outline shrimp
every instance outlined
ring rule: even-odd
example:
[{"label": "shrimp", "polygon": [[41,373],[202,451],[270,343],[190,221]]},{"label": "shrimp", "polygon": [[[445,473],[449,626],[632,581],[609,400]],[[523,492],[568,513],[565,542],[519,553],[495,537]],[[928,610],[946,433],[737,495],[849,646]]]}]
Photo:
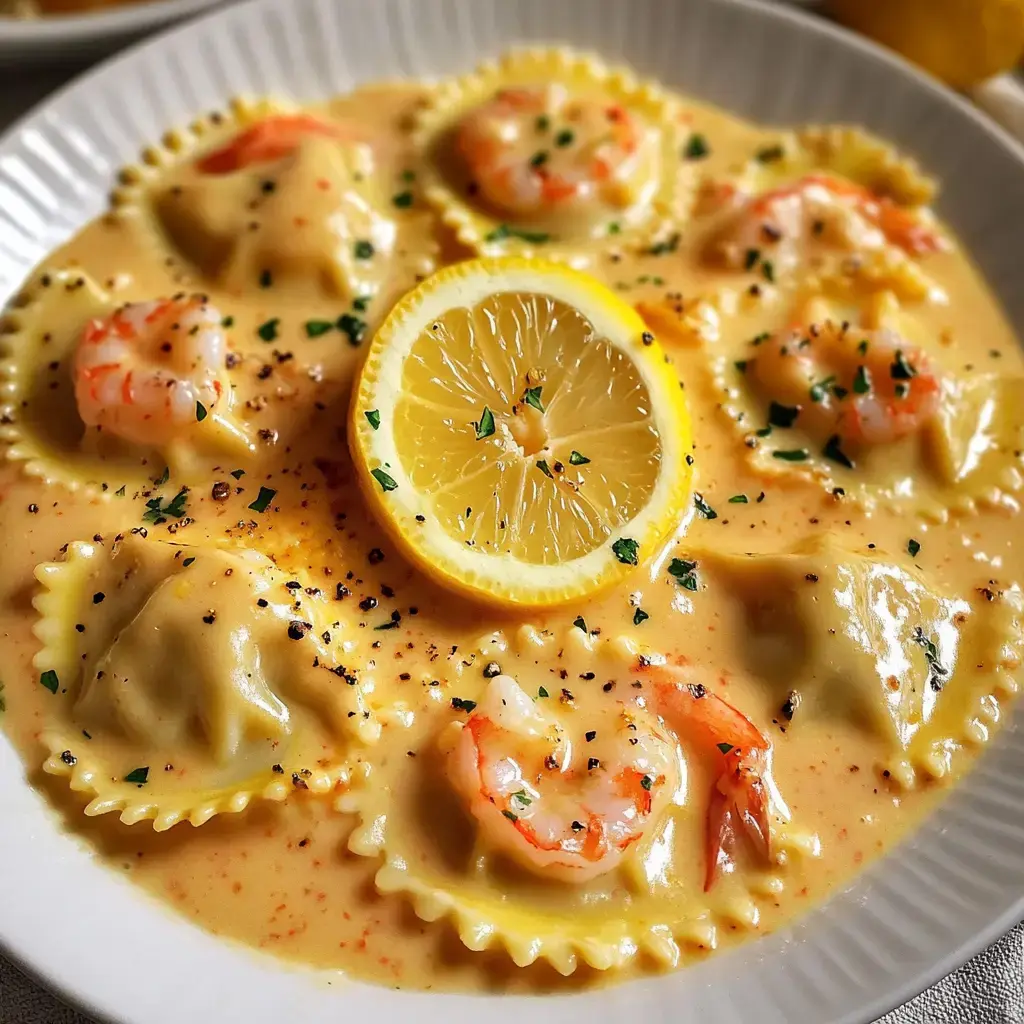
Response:
[{"label": "shrimp", "polygon": [[804,329],[788,330],[761,341],[745,373],[771,401],[787,407],[793,422],[821,437],[867,446],[887,444],[919,431],[937,414],[942,395],[942,379],[926,355],[891,329],[864,330],[827,320]]},{"label": "shrimp", "polygon": [[774,787],[771,777],[771,743],[741,712],[698,682],[688,681],[677,670],[656,666],[643,668],[654,681],[654,706],[670,727],[703,750],[714,761],[716,774],[707,811],[704,890],[711,890],[720,870],[731,869],[737,827],[742,827],[758,855],[766,861],[770,858],[769,793]]},{"label": "shrimp", "polygon": [[203,421],[220,404],[225,390],[218,373],[225,363],[226,343],[221,314],[202,296],[194,296],[126,304],[106,318],[93,320],[86,326],[75,354],[74,385],[79,414],[86,425],[97,427],[137,445],[163,445],[184,433],[191,426]]},{"label": "shrimp", "polygon": [[467,115],[458,126],[455,146],[465,162],[476,187],[490,204],[511,215],[522,216],[559,212],[562,208],[595,198],[620,207],[628,202],[626,183],[640,168],[649,132],[621,105],[571,97],[563,86],[551,85],[545,87],[504,89]]},{"label": "shrimp", "polygon": [[230,173],[253,165],[272,162],[290,155],[307,136],[316,136],[344,140],[350,137],[340,126],[309,115],[277,115],[266,118],[233,138],[224,146],[209,153],[196,162],[196,167],[201,173],[218,175]]},{"label": "shrimp", "polygon": [[662,731],[656,719],[642,709],[617,702],[586,718],[585,731],[573,739],[543,699],[535,702],[511,676],[500,675],[492,679],[482,700],[468,719],[448,757],[447,772],[454,789],[461,795],[487,841],[526,868],[543,876],[583,882],[614,869],[655,820],[678,787],[681,779],[678,745]]},{"label": "shrimp", "polygon": [[945,249],[945,241],[924,222],[889,199],[858,185],[827,175],[811,174],[793,183],[755,196],[743,203],[715,243],[717,253],[729,267],[751,269],[758,259],[770,262],[776,273],[782,273],[808,261],[818,251],[826,249],[839,250],[851,254],[877,250],[893,244],[911,255],[923,255]]}]

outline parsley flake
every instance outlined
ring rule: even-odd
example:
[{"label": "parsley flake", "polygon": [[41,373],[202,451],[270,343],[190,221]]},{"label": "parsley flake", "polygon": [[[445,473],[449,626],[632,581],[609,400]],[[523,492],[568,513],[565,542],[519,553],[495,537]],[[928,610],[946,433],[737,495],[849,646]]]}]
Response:
[{"label": "parsley flake", "polygon": [[365,260],[372,258],[375,252],[373,244],[367,240],[357,240],[353,247],[353,253],[356,259]]},{"label": "parsley flake", "polygon": [[182,487],[173,498],[165,503],[162,498],[158,496],[147,501],[145,510],[142,517],[143,521],[157,525],[164,523],[169,518],[180,518],[185,514],[187,495],[188,491],[186,487]]},{"label": "parsley flake", "polygon": [[371,470],[371,474],[377,481],[383,491],[386,492],[397,489],[398,484],[389,474],[378,468]]},{"label": "parsley flake", "polygon": [[711,507],[700,493],[694,493],[694,503],[698,513],[702,517],[706,519],[711,520],[718,518],[717,512]]},{"label": "parsley flake", "polygon": [[170,473],[169,466],[165,466],[163,471],[159,477],[154,480],[154,485],[157,487],[161,487],[168,481]]},{"label": "parsley flake", "polygon": [[278,327],[280,322],[280,318],[273,318],[268,320],[258,327],[257,332],[258,336],[265,342],[270,342],[276,340],[278,336]]},{"label": "parsley flake", "polygon": [[542,385],[526,389],[523,395],[523,401],[528,405],[543,413],[545,409],[541,401]]},{"label": "parsley flake", "polygon": [[412,191],[403,191],[393,196],[392,201],[393,205],[398,208],[408,208],[412,206],[414,199]]},{"label": "parsley flake", "polygon": [[123,781],[129,783],[136,784],[140,786],[146,784],[148,778],[149,766],[134,769],[129,774],[124,777]]},{"label": "parsley flake", "polygon": [[266,511],[277,492],[273,489],[261,485],[257,498],[247,507],[251,510],[262,513]]},{"label": "parsley flake", "polygon": [[196,559],[195,556],[191,556],[184,559],[182,563],[183,567],[187,567],[194,563]]},{"label": "parsley flake", "polygon": [[543,685],[538,688],[538,698],[545,698],[549,697],[549,693]]},{"label": "parsley flake", "polygon": [[753,269],[759,260],[761,255],[759,249],[751,248],[746,250],[744,261],[744,269],[748,271]]},{"label": "parsley flake", "polygon": [[748,498],[746,494],[741,493],[732,496],[728,499],[729,503],[738,504],[744,504],[748,503]]},{"label": "parsley flake", "polygon": [[855,394],[859,395],[869,393],[871,389],[871,380],[869,372],[865,366],[859,365],[856,371],[852,383],[852,389]]},{"label": "parsley flake", "polygon": [[641,608],[637,607],[634,613],[633,620],[633,625],[638,626],[643,622],[647,620],[650,616]]},{"label": "parsley flake", "polygon": [[332,330],[334,326],[333,322],[322,320],[310,320],[305,323],[305,330],[307,337],[312,338],[318,337]]},{"label": "parsley flake", "polygon": [[784,155],[784,151],[781,145],[776,144],[771,146],[765,147],[757,151],[756,156],[757,161],[761,163],[770,163],[782,159]]},{"label": "parsley flake", "polygon": [[721,742],[716,744],[716,745],[722,754],[728,754],[734,749],[734,745],[726,742]]},{"label": "parsley flake", "polygon": [[689,138],[683,149],[683,155],[686,160],[699,160],[708,156],[711,151],[705,136],[700,133],[692,133]]},{"label": "parsley flake", "polygon": [[230,475],[237,480],[246,474],[244,469],[235,469],[237,470],[231,471]]},{"label": "parsley flake", "polygon": [[555,142],[556,146],[563,148],[571,144],[575,138],[574,132],[569,129],[562,129],[555,137]]},{"label": "parsley flake", "polygon": [[672,558],[667,571],[684,589],[695,592],[699,589],[699,582],[696,574],[697,562],[676,558]]},{"label": "parsley flake", "polygon": [[208,417],[208,410],[201,402],[197,401],[196,404],[196,418],[197,422],[202,422]]},{"label": "parsley flake", "polygon": [[578,466],[588,464],[592,461],[576,450],[572,450],[570,454],[569,461],[570,465]]},{"label": "parsley flake", "polygon": [[653,779],[648,775],[644,775],[641,780],[641,784],[642,788],[646,791],[650,791],[652,787],[653,783]]},{"label": "parsley flake", "polygon": [[908,542],[907,549],[909,553],[912,557],[916,557],[921,549],[920,543],[915,539],[911,538]]},{"label": "parsley flake", "polygon": [[120,488],[115,491],[115,497],[124,497],[126,493],[126,485],[122,485]]},{"label": "parsley flake", "polygon": [[768,424],[782,428],[787,428],[791,427],[798,417],[800,410],[799,406],[787,406],[772,400],[769,407],[768,416]]},{"label": "parsley flake", "polygon": [[851,469],[855,468],[855,464],[852,459],[843,452],[840,446],[840,438],[837,434],[831,436],[824,447],[822,453],[825,457],[847,468]]},{"label": "parsley flake", "polygon": [[375,409],[373,410],[369,410],[364,413],[365,417],[372,428],[375,430],[379,429],[380,421],[380,414],[379,410]]},{"label": "parsley flake", "polygon": [[612,550],[619,562],[629,565],[638,565],[638,558],[639,544],[635,539],[629,538],[618,538],[612,545]]},{"label": "parsley flake", "polygon": [[59,680],[57,672],[53,670],[47,670],[41,674],[39,680],[42,685],[53,694],[56,694],[59,687]]},{"label": "parsley flake", "polygon": [[680,232],[675,232],[666,239],[654,244],[648,248],[647,253],[654,256],[659,256],[675,252],[678,248],[681,237]]},{"label": "parsley flake", "polygon": [[904,356],[902,350],[897,350],[893,362],[890,367],[890,375],[893,380],[909,380],[917,375],[917,370]]},{"label": "parsley flake", "polygon": [[346,335],[351,345],[358,346],[363,339],[367,328],[367,322],[349,313],[345,313],[338,318],[336,325],[339,331]]},{"label": "parsley flake", "polygon": [[541,470],[549,479],[554,479],[553,475],[546,460],[538,460],[536,463],[537,468]]},{"label": "parsley flake", "polygon": [[482,413],[481,418],[477,426],[475,439],[479,441],[491,436],[495,433],[495,422],[493,414],[489,408],[485,406]]},{"label": "parsley flake", "polygon": [[552,236],[548,233],[517,229],[507,224],[501,224],[486,235],[484,240],[490,242],[501,241],[512,238],[535,244],[542,244],[548,242]]},{"label": "parsley flake", "polygon": [[451,700],[451,705],[454,709],[464,711],[470,714],[476,707],[478,702],[457,697],[453,697]]},{"label": "parsley flake", "polygon": [[578,616],[573,620],[573,625],[587,635],[588,631],[585,621],[582,616]]},{"label": "parsley flake", "polygon": [[785,461],[794,462],[806,461],[809,457],[809,451],[803,447],[799,449],[785,450],[776,450],[772,452],[774,458]]}]

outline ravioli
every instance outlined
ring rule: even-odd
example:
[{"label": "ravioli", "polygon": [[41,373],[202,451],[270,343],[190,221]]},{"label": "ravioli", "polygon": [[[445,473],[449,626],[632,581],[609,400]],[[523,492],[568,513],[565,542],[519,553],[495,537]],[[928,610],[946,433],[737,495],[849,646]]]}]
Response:
[{"label": "ravioli", "polygon": [[594,57],[557,50],[517,51],[470,74],[442,82],[416,120],[415,140],[425,157],[425,194],[460,241],[474,252],[487,255],[536,253],[583,267],[594,260],[603,244],[635,248],[674,247],[692,198],[692,173],[681,160],[683,113],[656,85],[638,81],[627,71],[607,67]]},{"label": "ravioli", "polygon": [[[23,292],[19,304],[6,316],[7,329],[0,337],[0,374],[7,381],[2,438],[8,445],[7,457],[23,463],[29,475],[70,488],[108,496],[127,486],[137,488],[169,466],[183,481],[205,478],[213,464],[226,457],[244,462],[256,451],[247,425],[238,415],[231,380],[224,366],[216,366],[218,391],[224,396],[216,409],[189,405],[185,426],[168,439],[154,444],[134,444],[84,422],[80,396],[76,394],[83,372],[75,367],[83,337],[128,309],[82,271],[52,268],[38,273]],[[129,387],[136,360],[131,337],[115,342],[124,349],[117,366],[109,362],[97,369],[108,372],[101,382],[115,385],[113,391],[123,412],[131,403]],[[136,373],[136,388],[147,375]]]},{"label": "ravioli", "polygon": [[306,593],[258,553],[129,538],[116,537],[110,546],[81,542],[70,545],[64,561],[40,565],[35,573],[45,588],[35,602],[41,616],[34,629],[44,646],[35,659],[43,684],[62,701],[59,719],[47,729],[48,772],[71,775],[72,787],[94,793],[87,815],[120,809],[126,822],[153,817],[158,831],[186,817],[198,825],[216,810],[240,810],[252,794],[280,800],[293,788],[327,791],[348,775],[346,748],[365,726],[362,689],[354,673],[340,665],[331,646],[331,626],[322,599]]},{"label": "ravioli", "polygon": [[750,672],[770,685],[774,704],[796,729],[805,717],[835,718],[849,723],[879,742],[889,771],[899,766],[901,780],[912,782],[915,766],[941,775],[942,751],[972,742],[978,697],[1004,692],[1006,667],[1015,667],[1020,647],[1020,595],[1015,587],[993,589],[980,583],[969,601],[954,595],[905,560],[893,561],[880,553],[845,550],[826,541],[814,540],[789,553],[725,557],[719,553],[700,560],[705,570],[738,597],[742,610],[734,623]]}]

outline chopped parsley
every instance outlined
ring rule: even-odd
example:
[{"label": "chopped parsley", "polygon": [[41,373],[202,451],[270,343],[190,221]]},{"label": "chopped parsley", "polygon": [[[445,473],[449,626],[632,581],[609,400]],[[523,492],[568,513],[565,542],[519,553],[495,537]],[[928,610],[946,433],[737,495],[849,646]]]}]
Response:
[{"label": "chopped parsley", "polygon": [[259,279],[259,286],[264,289],[270,288],[273,282],[271,270],[265,268],[261,273]]},{"label": "chopped parsley", "polygon": [[543,685],[541,685],[538,690],[538,698],[545,698],[549,697],[549,693]]},{"label": "chopped parsley", "polygon": [[195,556],[191,556],[184,559],[182,563],[183,567],[188,567],[196,561]]},{"label": "chopped parsley", "polygon": [[538,132],[546,132],[550,126],[550,117],[542,114],[537,117],[535,121],[535,127]]},{"label": "chopped parsley", "polygon": [[414,171],[410,169],[406,169],[401,173],[401,178],[404,182],[409,183],[415,181],[416,175]]},{"label": "chopped parsley", "polygon": [[318,337],[332,330],[335,326],[331,321],[319,320],[310,320],[305,323],[305,329],[307,337],[312,338]]},{"label": "chopped parsley", "polygon": [[380,414],[379,410],[375,409],[366,411],[364,414],[371,427],[375,430],[379,429],[380,421]]},{"label": "chopped parsley", "polygon": [[548,233],[518,229],[507,224],[501,224],[486,235],[484,240],[490,242],[501,241],[512,238],[535,244],[542,244],[548,242],[552,236]]},{"label": "chopped parsley", "polygon": [[475,439],[479,441],[495,434],[495,420],[492,412],[485,406],[483,410],[478,426],[477,424]]},{"label": "chopped parsley", "polygon": [[643,622],[649,618],[649,614],[645,612],[641,607],[637,607],[634,613],[633,620],[633,625],[638,626]]},{"label": "chopped parsley", "polygon": [[126,493],[126,485],[122,485],[120,488],[115,491],[115,497],[124,497]]},{"label": "chopped parsley", "polygon": [[185,513],[188,490],[186,487],[182,487],[173,498],[165,503],[162,498],[158,496],[147,501],[145,510],[142,517],[143,521],[157,525],[164,523],[169,518],[181,518]]},{"label": "chopped parsley", "polygon": [[734,366],[738,372],[745,373],[748,365],[748,360],[738,360],[734,362]]},{"label": "chopped parsley", "polygon": [[582,616],[578,616],[574,619],[573,624],[574,626],[579,629],[586,634],[588,633],[586,623]]},{"label": "chopped parsley", "polygon": [[572,450],[570,454],[569,461],[570,465],[576,466],[588,464],[592,461],[587,457],[586,457],[576,450]]},{"label": "chopped parsley", "polygon": [[273,489],[261,486],[257,497],[247,508],[262,513],[266,511],[277,492]]},{"label": "chopped parsley", "polygon": [[574,132],[569,129],[562,129],[555,137],[555,142],[556,146],[563,148],[571,144],[575,138]]},{"label": "chopped parsley", "polygon": [[638,565],[638,558],[639,544],[635,539],[623,537],[616,540],[612,545],[612,550],[619,562],[629,565]]},{"label": "chopped parsley", "polygon": [[553,475],[546,460],[538,460],[536,463],[537,468],[541,470],[549,479],[554,479]]},{"label": "chopped parsley", "polygon": [[811,385],[809,391],[809,395],[812,401],[816,403],[820,403],[827,397],[830,386],[833,385],[836,379],[835,374]]},{"label": "chopped parsley", "polygon": [[148,778],[149,766],[134,769],[129,774],[125,776],[123,781],[129,783],[136,784],[140,786],[146,784]]},{"label": "chopped parsley", "polygon": [[705,136],[700,133],[692,133],[689,138],[683,149],[683,155],[686,160],[699,160],[708,156],[711,151]]},{"label": "chopped parsley", "polygon": [[728,754],[734,749],[734,745],[726,742],[721,742],[716,744],[716,745],[722,754]]},{"label": "chopped parsley", "polygon": [[915,626],[910,638],[923,649],[925,658],[929,668],[929,683],[933,690],[938,691],[942,689],[949,674],[949,670],[941,664],[935,643],[925,636],[921,626]]},{"label": "chopped parsley", "polygon": [[201,402],[197,401],[196,404],[196,418],[197,422],[201,422],[207,418],[208,414],[208,410]]},{"label": "chopped parsley", "polygon": [[372,258],[375,251],[374,247],[370,241],[366,240],[359,240],[354,243],[353,252],[356,259],[365,260]]},{"label": "chopped parsley", "polygon": [[772,400],[769,407],[768,416],[768,424],[782,428],[787,428],[791,427],[798,417],[800,410],[799,406],[787,406]]},{"label": "chopped parsley", "polygon": [[370,304],[372,297],[367,295],[359,296],[353,299],[352,306],[357,312],[365,312]]},{"label": "chopped parsley", "polygon": [[389,474],[378,468],[371,470],[371,474],[377,481],[383,491],[388,492],[397,488],[397,483]]},{"label": "chopped parsley", "polygon": [[59,680],[57,672],[53,670],[47,670],[40,675],[39,683],[53,694],[56,694],[59,687]]},{"label": "chopped parsley", "polygon": [[871,389],[871,380],[869,372],[865,366],[859,365],[856,371],[852,383],[852,389],[855,394],[859,395],[869,393]]},{"label": "chopped parsley", "polygon": [[764,260],[762,263],[761,268],[762,274],[768,283],[774,283],[774,266],[772,261]]},{"label": "chopped parsley", "polygon": [[525,404],[534,408],[543,413],[545,409],[541,401],[542,385],[526,389],[523,395],[523,400]]},{"label": "chopped parsley", "polygon": [[168,481],[170,473],[169,466],[166,465],[160,477],[154,480],[154,485],[157,487],[161,487]]},{"label": "chopped parsley", "polygon": [[237,470],[231,471],[230,475],[237,480],[245,475],[245,470],[241,469],[235,469]]},{"label": "chopped parsley", "polygon": [[542,166],[549,158],[548,152],[542,150],[534,154],[529,161],[531,167],[537,168]]},{"label": "chopped parsley", "polygon": [[677,251],[681,236],[680,232],[675,232],[663,241],[654,244],[646,251],[650,255],[659,256]]},{"label": "chopped parsley", "polygon": [[756,156],[757,161],[761,163],[769,163],[777,161],[783,158],[784,154],[784,148],[780,145],[776,144],[771,146],[765,147],[757,151]]},{"label": "chopped parsley", "polygon": [[407,208],[412,206],[414,199],[412,191],[403,191],[393,196],[392,201],[393,205],[398,208]]},{"label": "chopped parsley", "polygon": [[221,322],[222,326],[226,328],[232,327],[234,323],[234,317],[229,315],[223,318]]},{"label": "chopped parsley", "polygon": [[265,342],[271,342],[277,339],[278,335],[279,318],[273,318],[268,320],[258,327],[257,332],[258,336]]},{"label": "chopped parsley", "polygon": [[357,346],[361,343],[367,329],[367,322],[349,313],[345,313],[338,318],[336,325],[339,331],[346,335],[351,345]]},{"label": "chopped parsley", "polygon": [[869,346],[869,342],[866,338],[859,343],[857,347],[859,354],[864,355],[867,353]]},{"label": "chopped parsley", "polygon": [[653,779],[648,775],[644,775],[641,779],[641,787],[646,791],[650,791],[652,787],[653,783]]},{"label": "chopped parsley", "polygon": [[907,549],[909,553],[912,557],[916,557],[922,547],[916,539],[911,538],[908,542]]},{"label": "chopped parsley", "polygon": [[694,503],[697,511],[700,516],[706,519],[711,520],[718,518],[718,514],[707,502],[700,493],[695,493],[694,498]]},{"label": "chopped parsley", "polygon": [[751,248],[746,250],[744,261],[744,269],[748,271],[753,269],[759,260],[761,255],[759,249]]},{"label": "chopped parsley", "polygon": [[809,458],[809,454],[808,450],[804,448],[799,449],[783,450],[776,450],[772,452],[773,457],[785,461],[794,462],[805,461]]},{"label": "chopped parsley", "polygon": [[699,589],[699,582],[696,574],[697,562],[676,558],[672,558],[667,571],[684,589],[695,592]]},{"label": "chopped parsley", "polygon": [[453,697],[451,700],[451,705],[454,709],[464,711],[470,714],[477,706],[477,701],[468,700],[457,697]]},{"label": "chopped parsley", "polygon": [[504,808],[501,813],[507,818],[514,823],[518,821],[518,816],[509,810]]},{"label": "chopped parsley", "polygon": [[607,226],[607,235],[618,235],[621,231],[621,225],[617,222],[610,222]]},{"label": "chopped parsley", "polygon": [[890,375],[893,380],[911,380],[917,373],[916,368],[905,359],[902,350],[897,350],[893,362],[890,367]]},{"label": "chopped parsley", "polygon": [[855,468],[855,464],[852,459],[843,452],[840,446],[840,438],[837,434],[831,436],[824,447],[822,453],[825,457],[847,468],[851,469]]},{"label": "chopped parsley", "polygon": [[748,498],[746,494],[741,493],[732,496],[728,499],[729,503],[738,504],[748,504]]}]

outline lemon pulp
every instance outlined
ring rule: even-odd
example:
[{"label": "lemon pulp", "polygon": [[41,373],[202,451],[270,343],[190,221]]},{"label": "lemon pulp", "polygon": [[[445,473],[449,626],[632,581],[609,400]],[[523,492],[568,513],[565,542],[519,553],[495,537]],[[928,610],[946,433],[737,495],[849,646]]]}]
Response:
[{"label": "lemon pulp", "polygon": [[652,419],[649,392],[629,357],[595,334],[592,324],[578,311],[553,298],[535,293],[506,292],[492,295],[471,308],[453,308],[427,326],[416,341],[403,367],[402,394],[393,417],[396,442],[411,482],[428,500],[438,524],[452,537],[470,546],[511,555],[529,563],[552,564],[580,557],[604,543],[614,529],[630,521],[651,497],[663,447]]}]

